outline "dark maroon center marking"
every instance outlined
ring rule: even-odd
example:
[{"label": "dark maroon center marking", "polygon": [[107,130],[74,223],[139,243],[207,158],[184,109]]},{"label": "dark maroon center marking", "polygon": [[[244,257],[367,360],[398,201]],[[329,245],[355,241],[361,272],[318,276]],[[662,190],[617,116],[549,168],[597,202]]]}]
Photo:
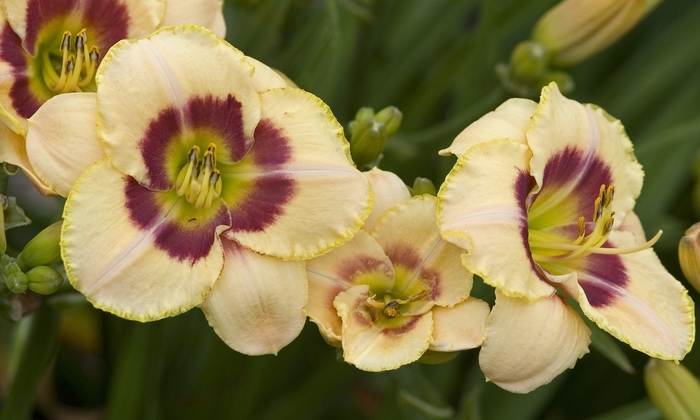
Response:
[{"label": "dark maroon center marking", "polygon": [[0,60],[9,64],[12,80],[9,95],[12,102],[12,106],[19,115],[24,118],[30,118],[42,104],[36,96],[30,91],[27,70],[29,57],[22,47],[20,38],[12,29],[8,22],[5,23],[0,34]]},{"label": "dark maroon center marking", "polygon": [[132,177],[125,177],[124,191],[126,204],[130,219],[136,223],[141,230],[149,230],[157,226],[153,233],[155,246],[165,252],[171,257],[180,261],[187,261],[192,265],[208,255],[216,239],[216,227],[223,225],[229,225],[230,221],[227,209],[223,204],[218,213],[204,221],[193,219],[186,221],[161,221],[165,217],[156,196],[163,193],[150,190],[140,185]]},{"label": "dark maroon center marking", "polygon": [[578,272],[579,282],[591,306],[599,308],[612,304],[615,299],[620,295],[620,289],[625,288],[629,281],[625,267],[619,255],[591,254],[584,259],[584,265]]},{"label": "dark maroon center marking", "polygon": [[367,257],[351,258],[341,263],[339,268],[336,273],[339,278],[346,280],[350,284],[354,283],[354,279],[360,274],[376,272],[380,272],[389,279],[393,279],[393,270],[385,264],[384,261],[371,257],[365,256]]},{"label": "dark maroon center marking", "polygon": [[[27,6],[25,47],[30,54],[34,55],[39,32],[52,22],[67,20],[69,16],[79,19],[80,24],[88,30],[88,45],[97,45],[102,56],[117,42],[128,37],[130,20],[127,8],[121,1],[107,0],[30,0]],[[58,46],[60,39],[56,39],[54,43]]]},{"label": "dark maroon center marking", "polygon": [[526,255],[530,262],[531,269],[542,281],[547,282],[546,278],[541,274],[539,265],[533,259],[529,241],[528,218],[526,204],[526,200],[530,192],[535,187],[535,180],[530,174],[524,171],[520,171],[515,183],[514,190],[515,197],[520,206],[520,213],[518,222],[520,226],[521,239],[522,245],[525,251]]},{"label": "dark maroon center marking", "polygon": [[420,267],[421,260],[420,256],[412,245],[400,243],[393,244],[385,252],[394,265],[399,265],[404,267],[410,271],[414,271],[419,270],[418,277],[422,283],[426,286],[428,294],[427,298],[430,300],[435,300],[441,295],[440,275],[438,271],[428,267]]},{"label": "dark maroon center marking", "polygon": [[572,147],[568,147],[549,159],[544,169],[542,190],[530,200],[536,201],[539,196],[547,197],[563,186],[567,186],[572,192],[565,200],[575,200],[578,216],[584,216],[588,220],[592,217],[594,209],[594,203],[599,194],[600,185],[610,186],[614,182],[610,168],[605,162],[595,155],[584,155],[583,151]]},{"label": "dark maroon center marking", "polygon": [[[226,163],[239,162],[252,146],[252,141],[244,136],[241,103],[230,94],[225,98],[214,98],[210,95],[203,98],[197,97],[190,99],[181,110],[174,107],[163,109],[156,119],[150,123],[143,138],[139,141],[139,146],[147,171],[148,187],[159,190],[167,190],[173,188],[174,179],[172,179],[167,167],[169,153],[174,142],[182,141],[184,133],[200,130],[209,132],[216,136],[217,152],[217,159]],[[186,145],[181,157],[183,166],[187,161],[187,155],[192,145]]]},{"label": "dark maroon center marking", "polygon": [[386,328],[381,331],[382,335],[393,337],[400,336],[405,334],[414,329],[417,324],[421,318],[421,316],[417,316],[413,317],[410,317],[408,321],[404,324],[398,327],[394,328]]},{"label": "dark maroon center marking", "polygon": [[274,171],[283,168],[284,164],[292,160],[292,149],[288,138],[268,120],[261,120],[255,130],[254,135],[254,142],[246,159],[250,158],[255,165],[263,174],[256,178],[251,192],[237,208],[231,210],[232,220],[231,232],[254,232],[261,231],[275,222],[284,212],[284,206],[291,201],[297,190],[296,182],[288,174]]}]

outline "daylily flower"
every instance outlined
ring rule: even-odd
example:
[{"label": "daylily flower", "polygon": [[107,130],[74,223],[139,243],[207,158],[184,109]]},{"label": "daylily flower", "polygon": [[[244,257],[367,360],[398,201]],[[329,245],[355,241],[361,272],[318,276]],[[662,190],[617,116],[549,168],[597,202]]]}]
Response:
[{"label": "daylily flower", "polygon": [[273,70],[251,60],[204,28],[188,25],[161,29],[145,40],[118,42],[105,57],[97,76],[98,133],[108,157],[95,163],[78,178],[66,202],[62,235],[62,255],[70,282],[97,307],[125,318],[146,321],[176,315],[200,304],[212,328],[234,349],[249,354],[275,353],[299,334],[305,319],[302,309],[307,299],[307,283],[303,262],[347,241],[361,226],[371,210],[372,192],[368,180],[353,166],[343,131],[326,105],[313,95],[288,86]]},{"label": "daylily flower", "polygon": [[490,308],[487,303],[468,296],[472,286],[472,276],[460,263],[461,249],[442,240],[435,225],[436,198],[425,194],[411,198],[407,188],[396,175],[375,169],[367,173],[375,189],[376,205],[368,224],[347,243],[320,257],[307,261],[307,272],[309,280],[309,301],[306,312],[329,344],[343,348],[344,360],[364,370],[379,371],[394,369],[417,360],[427,351],[450,352],[477,347],[483,342],[485,320]]},{"label": "daylily flower", "polygon": [[[94,92],[96,87],[94,76],[104,54],[119,40],[129,38],[142,38],[152,33],[157,27],[185,23],[206,25],[222,37],[226,33],[222,12],[222,0],[116,0],[97,0],[86,2],[70,0],[0,0],[0,115],[3,143],[0,147],[0,161],[15,164],[22,169],[42,193],[67,195],[67,191],[57,191],[54,187],[52,162],[46,162],[42,152],[44,147],[52,148],[41,136],[35,136],[26,147],[39,151],[33,155],[25,150],[25,138],[32,137],[27,120],[33,116],[40,121],[40,116],[35,115],[50,98],[59,97],[61,101],[54,104],[54,108],[75,111],[70,123],[89,131],[91,127],[81,116],[84,99],[78,96],[61,94],[76,92]],[[79,160],[67,150],[62,150],[63,160],[74,164]],[[94,154],[102,153],[98,147],[88,149]],[[52,114],[45,111],[44,116]]]},{"label": "daylily flower", "polygon": [[550,381],[588,351],[589,330],[572,307],[567,304],[566,295],[576,301],[585,315],[606,331],[633,348],[660,359],[681,360],[690,349],[694,340],[693,303],[683,286],[665,270],[651,247],[659,235],[646,242],[639,219],[631,212],[642,185],[643,173],[621,124],[599,108],[563,98],[555,84],[543,88],[540,103],[514,98],[466,128],[444,152],[461,156],[440,190],[437,219],[443,238],[468,250],[462,259],[466,267],[496,289],[496,304],[487,322],[487,338],[480,352],[480,364],[487,378],[512,392],[527,392]]}]

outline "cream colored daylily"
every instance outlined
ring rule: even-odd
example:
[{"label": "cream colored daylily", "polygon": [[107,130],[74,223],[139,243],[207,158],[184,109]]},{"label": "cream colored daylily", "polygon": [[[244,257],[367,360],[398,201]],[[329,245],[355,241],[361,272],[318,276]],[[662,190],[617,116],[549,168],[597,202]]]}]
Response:
[{"label": "cream colored daylily", "polygon": [[69,280],[94,306],[128,319],[148,321],[178,314],[200,305],[213,329],[234,349],[247,354],[275,353],[299,334],[306,318],[302,310],[307,300],[307,283],[303,260],[317,256],[349,240],[361,226],[371,210],[372,192],[368,180],[353,166],[342,128],[324,103],[305,91],[288,87],[284,79],[260,63],[252,63],[242,53],[202,27],[187,25],[160,29],[146,39],[119,42],[107,54],[97,73],[97,133],[86,141],[103,143],[107,157],[90,166],[76,181],[65,205],[62,235],[62,254]]},{"label": "cream colored daylily", "polygon": [[497,300],[487,324],[487,337],[480,354],[480,363],[487,378],[512,392],[528,392],[550,381],[588,351],[589,329],[566,301],[565,295],[577,301],[583,313],[600,327],[632,347],[659,359],[680,360],[691,349],[695,334],[693,303],[684,287],[666,271],[651,248],[659,235],[647,242],[641,224],[632,210],[642,185],[643,173],[621,124],[599,108],[562,97],[555,84],[543,88],[540,103],[513,98],[463,131],[445,152],[461,155],[439,192],[438,222],[443,238],[468,250],[462,259],[465,266],[497,289]]},{"label": "cream colored daylily", "polygon": [[379,371],[394,369],[417,360],[428,350],[436,352],[453,352],[479,346],[484,338],[484,323],[490,307],[484,302],[469,296],[473,277],[460,263],[461,249],[442,240],[435,225],[436,197],[425,195],[411,198],[407,188],[396,175],[376,169],[366,173],[374,188],[377,203],[367,225],[347,243],[323,256],[307,261],[309,284],[309,301],[306,312],[329,344],[342,347],[344,360],[364,370]]},{"label": "cream colored daylily", "polygon": [[[3,144],[0,150],[0,162],[7,162],[19,166],[42,193],[68,195],[62,183],[65,171],[80,173],[87,158],[91,163],[105,156],[99,144],[82,144],[72,137],[59,144],[55,143],[69,130],[61,125],[72,126],[73,132],[94,131],[94,112],[90,113],[86,108],[94,99],[94,95],[63,95],[78,92],[94,92],[96,87],[94,76],[104,54],[119,40],[145,37],[159,27],[177,24],[189,23],[207,26],[220,36],[226,35],[221,0],[97,0],[86,2],[63,0],[0,0],[0,129],[3,133]],[[50,120],[57,110],[68,119],[59,123]],[[42,110],[44,104],[51,99],[55,100],[50,110]],[[32,126],[40,126],[39,133]],[[39,134],[43,130],[50,137]]]}]

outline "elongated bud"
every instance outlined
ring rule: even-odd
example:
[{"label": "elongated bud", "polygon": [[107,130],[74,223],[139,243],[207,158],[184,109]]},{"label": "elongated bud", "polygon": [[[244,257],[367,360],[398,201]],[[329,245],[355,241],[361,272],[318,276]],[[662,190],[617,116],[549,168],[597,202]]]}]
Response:
[{"label": "elongated bud", "polygon": [[537,23],[532,34],[532,39],[546,47],[551,52],[551,65],[556,66],[571,66],[580,62],[602,50],[619,39],[635,26],[638,22],[662,0],[565,0],[552,7]]},{"label": "elongated bud", "polygon": [[431,180],[427,178],[417,177],[415,180],[411,189],[411,195],[414,196],[423,194],[427,194],[435,196],[436,194],[436,189],[434,184]]},{"label": "elongated bud", "polygon": [[700,221],[687,229],[684,237],[682,237],[679,243],[678,253],[680,265],[684,275],[688,281],[696,290],[700,291]]},{"label": "elongated bud", "polygon": [[655,359],[651,359],[647,364],[644,371],[644,381],[648,396],[666,419],[700,419],[700,384],[695,376],[685,367],[672,361],[667,361]]},{"label": "elongated bud", "polygon": [[0,260],[0,264],[2,267],[2,276],[7,287],[14,293],[22,293],[27,289],[28,279],[16,262],[10,257],[3,255]]},{"label": "elongated bud", "polygon": [[374,117],[374,120],[384,124],[387,138],[391,137],[397,132],[400,127],[402,120],[403,114],[397,107],[393,106],[388,106],[379,111]]},{"label": "elongated bud", "polygon": [[47,227],[29,242],[18,256],[17,261],[18,265],[25,271],[37,266],[46,265],[51,265],[61,261],[60,248],[59,244],[62,220]]},{"label": "elongated bud", "polygon": [[63,277],[59,272],[48,266],[38,266],[33,268],[26,273],[28,280],[27,287],[34,292],[39,294],[46,295],[51,294],[56,292],[63,282]]}]

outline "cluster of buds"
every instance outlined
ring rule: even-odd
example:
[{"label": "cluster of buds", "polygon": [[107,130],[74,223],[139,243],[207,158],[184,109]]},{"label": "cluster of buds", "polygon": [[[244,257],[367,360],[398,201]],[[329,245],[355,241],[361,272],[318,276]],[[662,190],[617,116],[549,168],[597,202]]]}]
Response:
[{"label": "cluster of buds", "polygon": [[55,293],[63,282],[63,275],[50,266],[61,262],[59,242],[62,221],[60,221],[48,227],[41,232],[28,243],[16,259],[6,255],[0,256],[0,274],[6,287],[13,293],[23,293],[28,289],[35,293],[45,295]]},{"label": "cluster of buds", "polygon": [[534,28],[530,40],[519,43],[512,52],[509,64],[500,64],[497,68],[497,72],[505,88],[515,94],[523,96],[535,96],[541,88],[554,81],[558,84],[561,91],[565,94],[574,89],[574,82],[572,77],[560,68],[572,67],[606,48],[627,33],[645,16],[659,4],[661,0],[603,0],[599,1],[579,0],[564,0],[552,8],[539,19]]},{"label": "cluster of buds", "polygon": [[360,108],[356,114],[355,119],[349,123],[348,127],[350,142],[351,153],[354,161],[358,168],[371,168],[377,166],[382,157],[383,151],[386,145],[387,140],[397,132],[401,124],[403,115],[399,109],[393,106],[389,106],[384,108],[375,114],[374,110],[369,107]]}]

